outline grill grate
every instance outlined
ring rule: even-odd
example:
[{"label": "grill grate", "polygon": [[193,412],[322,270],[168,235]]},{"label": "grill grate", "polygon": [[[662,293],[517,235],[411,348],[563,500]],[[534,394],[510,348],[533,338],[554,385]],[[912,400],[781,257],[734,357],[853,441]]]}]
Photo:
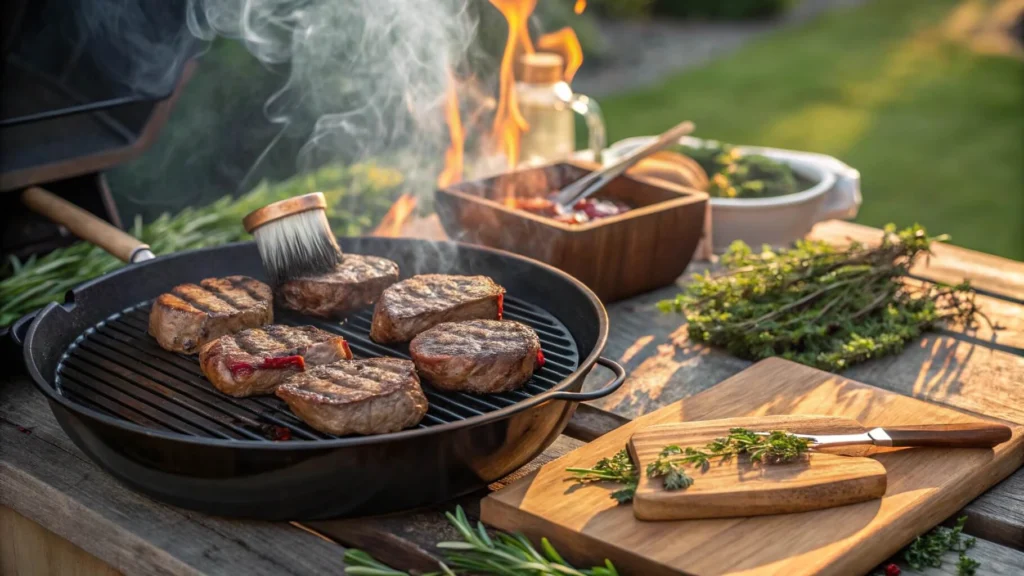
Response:
[{"label": "grill grate", "polygon": [[[56,383],[58,394],[109,416],[151,428],[195,437],[257,441],[308,441],[338,437],[312,429],[293,415],[285,403],[274,396],[235,398],[220,393],[202,376],[197,357],[164,351],[147,332],[150,300],[113,315],[84,333],[67,349],[57,368]],[[577,347],[566,327],[544,310],[517,299],[505,297],[504,317],[527,324],[538,333],[546,362],[520,390],[501,394],[475,395],[437,391],[424,382],[423,389],[430,407],[419,428],[453,422],[501,409],[551,389],[575,371],[580,363]],[[341,322],[316,319],[283,310],[275,310],[275,322],[292,325],[308,324],[345,336],[356,358],[388,356],[409,359],[407,345],[383,346],[368,338],[373,309],[367,307]]]}]

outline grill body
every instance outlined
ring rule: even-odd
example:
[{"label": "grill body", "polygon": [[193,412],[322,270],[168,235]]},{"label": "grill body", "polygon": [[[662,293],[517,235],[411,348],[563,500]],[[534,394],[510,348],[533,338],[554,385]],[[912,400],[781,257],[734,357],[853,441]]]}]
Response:
[{"label": "grill body", "polygon": [[[218,393],[202,376],[195,358],[163,351],[144,333],[150,299],[178,283],[231,274],[263,275],[254,245],[240,244],[174,255],[126,268],[76,289],[65,306],[53,305],[42,311],[26,336],[24,355],[31,375],[48,398],[59,423],[81,449],[107,471],[135,490],[175,505],[221,515],[268,519],[314,519],[387,512],[436,503],[478,489],[518,468],[543,451],[562,431],[580,398],[574,395],[603,347],[608,325],[603,307],[584,286],[555,269],[506,253],[449,243],[369,238],[341,240],[344,251],[389,257],[399,263],[403,278],[423,271],[488,275],[507,288],[506,315],[535,327],[548,362],[521,391],[483,396],[443,393],[423,385],[431,407],[420,427],[388,435],[339,438],[317,432],[301,422],[275,397],[232,399]],[[344,335],[357,356],[407,356],[407,346],[383,347],[368,339],[370,310],[360,311],[341,324],[282,312],[278,320],[292,324],[309,323]]]}]

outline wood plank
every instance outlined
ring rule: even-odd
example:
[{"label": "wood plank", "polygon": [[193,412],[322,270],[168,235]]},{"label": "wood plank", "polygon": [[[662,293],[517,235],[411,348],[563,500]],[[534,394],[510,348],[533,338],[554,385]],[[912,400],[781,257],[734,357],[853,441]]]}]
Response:
[{"label": "wood plank", "polygon": [[[942,282],[956,284],[967,278],[979,289],[1019,300],[1024,300],[1024,263],[943,243],[935,243],[932,249],[934,256],[926,261],[922,260],[911,270],[912,274]],[[881,230],[868,226],[836,220],[821,222],[813,228],[808,237],[823,240],[836,245],[844,245],[854,240],[871,245],[881,242]],[[942,231],[930,231],[937,234]]]},{"label": "wood plank", "polygon": [[965,532],[1024,552],[1024,468],[1000,483],[967,505],[958,516],[964,514],[968,516]]},{"label": "wood plank", "polygon": [[[990,451],[979,450],[919,449],[906,450],[876,449],[874,456],[886,467],[889,483],[883,500],[792,515],[734,519],[702,520],[651,524],[636,522],[629,507],[618,507],[608,496],[613,487],[593,486],[576,489],[566,486],[564,467],[588,465],[619,450],[631,433],[642,426],[677,421],[743,416],[818,414],[855,418],[867,427],[916,423],[951,423],[983,421],[980,417],[853,382],[845,379],[778,359],[768,359],[754,368],[707,391],[645,416],[542,468],[537,474],[485,499],[482,506],[484,520],[500,528],[520,528],[533,537],[548,536],[567,554],[584,563],[609,557],[627,571],[648,574],[677,574],[680,567],[693,574],[750,573],[806,573],[847,574],[865,572],[916,537],[961,508],[965,503],[1024,464],[1024,427],[1016,425],[1013,439]],[[758,546],[735,555],[723,541],[758,542]]]},{"label": "wood plank", "polygon": [[343,569],[342,547],[284,523],[236,521],[212,517],[160,504],[125,488],[81,454],[59,428],[43,398],[22,375],[5,381],[0,390],[0,504],[11,508],[125,574],[194,574],[212,572],[278,575],[338,573]]},{"label": "wood plank", "polygon": [[72,576],[119,576],[120,573],[88,553],[6,506],[0,506],[0,574],[15,576],[29,576],[53,574]]}]

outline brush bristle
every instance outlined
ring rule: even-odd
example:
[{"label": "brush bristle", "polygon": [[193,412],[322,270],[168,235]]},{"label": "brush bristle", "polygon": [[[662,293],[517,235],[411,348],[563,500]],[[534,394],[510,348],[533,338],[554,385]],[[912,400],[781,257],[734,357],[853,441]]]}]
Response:
[{"label": "brush bristle", "polygon": [[270,281],[276,285],[291,279],[332,272],[342,259],[342,254],[323,210],[307,210],[268,222],[254,230],[253,234],[266,272]]}]

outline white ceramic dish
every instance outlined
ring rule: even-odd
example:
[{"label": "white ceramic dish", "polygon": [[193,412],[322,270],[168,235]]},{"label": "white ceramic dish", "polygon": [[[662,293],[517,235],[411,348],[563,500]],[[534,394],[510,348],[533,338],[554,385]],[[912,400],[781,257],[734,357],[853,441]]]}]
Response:
[{"label": "white ceramic dish", "polygon": [[[742,240],[756,249],[765,243],[774,246],[784,246],[806,235],[816,222],[836,218],[848,219],[855,217],[861,202],[859,172],[834,158],[819,154],[749,146],[735,146],[743,154],[761,154],[785,163],[803,178],[817,183],[809,189],[788,195],[766,198],[711,198],[711,229],[713,250],[717,253],[724,252],[734,240]],[[617,142],[605,150],[604,163],[612,163],[652,141],[655,137],[634,137]],[[680,142],[685,145],[700,146],[706,141],[686,136]]]}]

